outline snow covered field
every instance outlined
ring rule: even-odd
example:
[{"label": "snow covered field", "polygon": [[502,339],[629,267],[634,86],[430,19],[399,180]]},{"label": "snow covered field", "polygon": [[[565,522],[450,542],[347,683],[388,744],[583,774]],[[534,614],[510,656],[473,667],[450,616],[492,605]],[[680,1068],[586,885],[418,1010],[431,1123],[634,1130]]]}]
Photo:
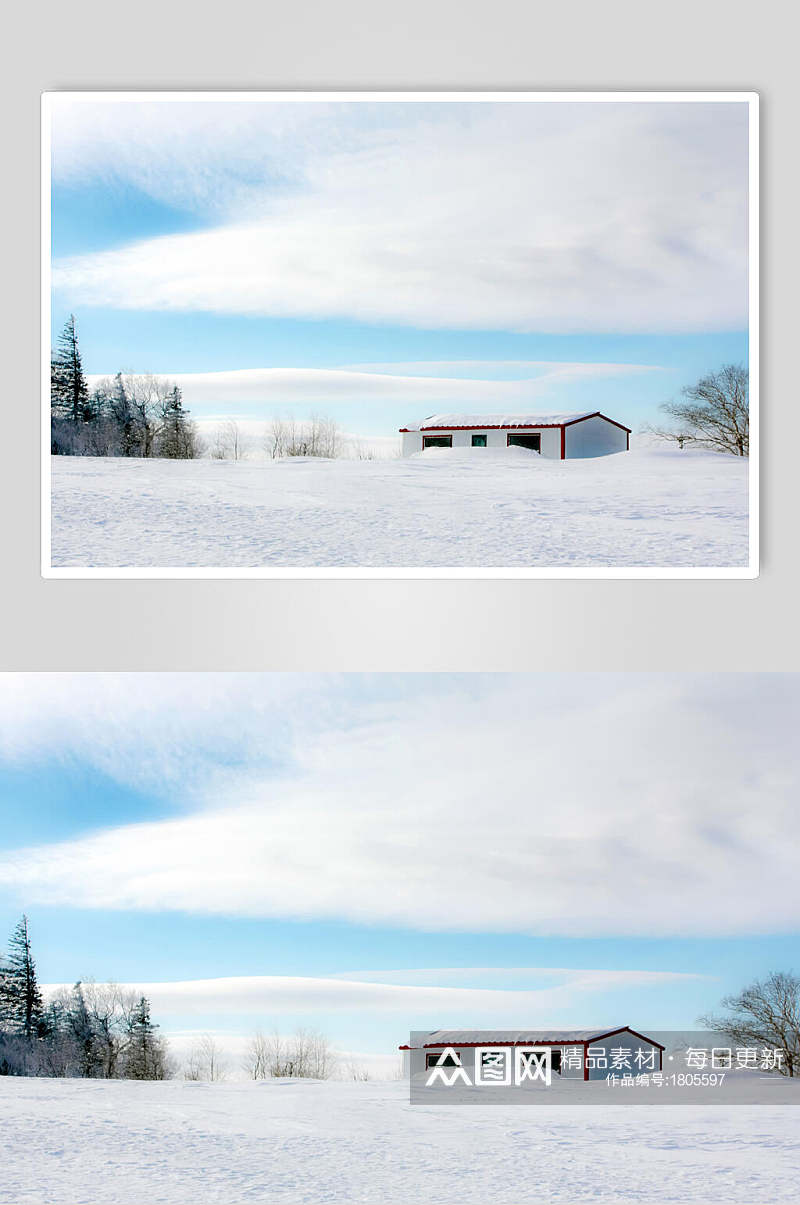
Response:
[{"label": "snow covered field", "polygon": [[271,1081],[260,1083],[109,1082],[5,1078],[0,1081],[0,1201],[107,1205],[260,1202],[560,1202],[797,1202],[800,1159],[800,1113],[790,1105],[759,1106],[614,1108],[410,1107],[406,1082],[366,1083]]},{"label": "snow covered field", "polygon": [[651,449],[588,460],[553,461],[525,451],[494,453],[482,448],[481,454],[435,449],[404,460],[171,461],[52,457],[52,567],[467,567],[744,567],[748,557],[747,461],[722,455]]}]

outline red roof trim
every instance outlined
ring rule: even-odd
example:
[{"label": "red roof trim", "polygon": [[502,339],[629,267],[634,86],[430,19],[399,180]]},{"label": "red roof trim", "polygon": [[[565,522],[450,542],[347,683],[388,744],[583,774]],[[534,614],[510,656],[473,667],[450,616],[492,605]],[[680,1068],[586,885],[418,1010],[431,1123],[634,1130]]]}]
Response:
[{"label": "red roof trim", "polygon": [[[451,1042],[437,1042],[424,1044],[423,1049],[433,1048],[460,1047],[466,1048],[477,1047],[483,1047],[489,1044],[493,1046],[526,1046],[531,1045],[531,1040],[525,1040],[516,1042],[498,1041],[489,1043],[485,1041],[477,1042],[455,1041]],[[586,1039],[577,1039],[573,1041],[536,1039],[535,1045],[549,1045],[562,1046],[566,1045],[577,1046],[588,1044]]]},{"label": "red roof trim", "polygon": [[[593,1042],[625,1032],[628,1032],[662,1051],[666,1048],[661,1044],[641,1033],[632,1029],[628,1025],[613,1030],[596,1034],[589,1038],[571,1039],[536,1039],[534,1044],[543,1045],[568,1046],[576,1046],[587,1045]],[[458,1047],[482,1047],[487,1045],[487,1041],[473,1042],[460,1041],[456,1040],[451,1042],[433,1042],[424,1044],[423,1049],[433,1048]],[[490,1042],[494,1046],[509,1046],[530,1045],[532,1039],[513,1042],[505,1041]],[[404,1049],[409,1047],[399,1047]]]},{"label": "red roof trim", "polygon": [[[417,430],[421,433],[432,431],[459,431],[510,430],[537,430],[547,428],[558,428],[566,425],[562,423],[511,423],[507,424],[479,424],[447,426],[443,425],[431,426],[422,426]],[[411,429],[401,428],[400,433],[407,432]],[[583,421],[581,418],[572,421]],[[594,415],[585,417],[594,417]]]},{"label": "red roof trim", "polygon": [[568,421],[560,425],[566,427],[593,417],[600,417],[605,421],[631,434],[631,430],[622,424],[611,419],[607,416],[598,411],[598,412]]},{"label": "red roof trim", "polygon": [[554,428],[563,428],[585,421],[590,418],[598,417],[630,434],[632,430],[598,411],[559,423],[513,423],[487,424],[420,426],[418,429],[400,428],[398,433],[421,433],[431,431],[463,431],[504,430],[534,430]]},{"label": "red roof trim", "polygon": [[596,1036],[593,1040],[613,1036],[619,1033],[625,1032],[629,1032],[635,1036],[645,1041],[661,1050],[665,1050],[665,1046],[646,1036],[628,1026],[625,1026]]}]

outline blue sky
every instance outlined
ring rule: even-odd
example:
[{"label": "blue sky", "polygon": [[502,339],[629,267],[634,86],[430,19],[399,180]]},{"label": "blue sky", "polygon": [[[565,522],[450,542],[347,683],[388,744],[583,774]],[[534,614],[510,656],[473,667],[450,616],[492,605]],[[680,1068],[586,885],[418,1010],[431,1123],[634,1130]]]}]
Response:
[{"label": "blue sky", "polygon": [[[353,434],[383,436],[435,409],[582,409],[595,404],[635,429],[679,389],[720,364],[747,360],[746,240],[747,112],[745,104],[476,104],[209,103],[81,101],[64,95],[53,98],[53,338],[70,312],[76,314],[86,370],[100,376],[123,370],[178,375],[193,413],[206,423],[231,415],[256,425],[274,413],[328,412]],[[243,369],[281,371],[244,388],[230,374]],[[517,382],[497,391],[491,382]]]},{"label": "blue sky", "polygon": [[179,1044],[195,1031],[212,1030],[232,1049],[251,1030],[313,1023],[343,1048],[367,1054],[388,1053],[408,1029],[463,1025],[631,1023],[641,1028],[685,1028],[727,992],[772,969],[797,969],[800,908],[792,850],[796,848],[798,767],[795,740],[800,683],[790,675],[3,675],[0,685],[0,930],[9,933],[23,907],[29,913],[42,979],[53,984],[89,976],[147,987],[165,1029]]}]

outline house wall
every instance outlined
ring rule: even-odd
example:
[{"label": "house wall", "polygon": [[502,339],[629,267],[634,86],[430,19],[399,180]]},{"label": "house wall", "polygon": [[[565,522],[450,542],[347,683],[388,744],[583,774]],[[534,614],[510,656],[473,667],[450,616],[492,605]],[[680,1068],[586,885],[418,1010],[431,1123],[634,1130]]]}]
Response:
[{"label": "house wall", "polygon": [[410,456],[421,451],[422,445],[422,437],[420,432],[410,431],[402,433],[402,457]]},{"label": "house wall", "polygon": [[[452,448],[464,448],[472,450],[471,440],[473,433],[480,433],[479,429],[475,430],[459,430],[435,432],[402,432],[402,456],[410,456],[422,450],[422,438],[424,434],[437,435],[452,434]],[[560,459],[561,437],[560,428],[518,428],[511,434],[541,434],[541,455],[548,458]],[[506,430],[488,430],[484,432],[487,437],[487,448],[505,450],[507,446],[507,437],[510,432]],[[473,451],[478,455],[485,449],[477,448]]]},{"label": "house wall", "polygon": [[[546,458],[560,458],[560,428],[520,428],[513,431],[503,430],[487,431],[487,447],[507,449],[507,435],[512,434],[530,434],[539,433],[541,440],[541,455]],[[471,437],[472,432],[466,432],[467,437]]]},{"label": "house wall", "polygon": [[596,457],[627,450],[627,433],[621,428],[599,417],[592,417],[565,427],[566,447],[566,455],[567,459]]}]

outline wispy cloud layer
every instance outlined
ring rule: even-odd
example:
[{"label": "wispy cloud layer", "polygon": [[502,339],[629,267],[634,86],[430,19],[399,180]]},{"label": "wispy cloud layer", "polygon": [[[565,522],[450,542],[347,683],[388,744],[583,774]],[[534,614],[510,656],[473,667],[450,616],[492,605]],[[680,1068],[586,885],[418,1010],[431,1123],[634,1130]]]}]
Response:
[{"label": "wispy cloud layer", "polygon": [[415,326],[549,331],[687,331],[741,329],[746,325],[746,228],[747,116],[745,104],[572,104],[286,105],[76,103],[55,101],[54,178],[73,183],[130,184],[165,202],[197,214],[202,228],[55,263],[53,283],[71,303],[142,309],[344,319]]},{"label": "wispy cloud layer", "polygon": [[[179,386],[188,405],[269,403],[273,404],[401,401],[408,404],[457,402],[462,403],[494,402],[508,404],[522,404],[553,386],[581,379],[622,377],[659,370],[649,365],[603,363],[533,362],[520,367],[518,379],[502,380],[468,376],[438,375],[445,367],[431,364],[426,375],[423,364],[409,366],[408,374],[390,370],[406,366],[376,366],[373,371],[345,369],[270,368],[198,373],[164,373]],[[103,378],[92,375],[89,383],[94,386]],[[457,364],[448,364],[446,368],[453,372]],[[462,367],[466,371],[472,366],[467,361]]]},{"label": "wispy cloud layer", "polygon": [[738,934],[798,931],[800,899],[794,854],[800,835],[796,798],[800,780],[795,735],[800,689],[795,677],[601,675],[387,677],[345,682],[342,678],[231,679],[197,675],[64,680],[63,686],[27,680],[20,695],[2,700],[2,742],[20,761],[52,748],[100,763],[109,772],[149,782],[169,798],[171,815],[161,821],[128,824],[78,839],[7,854],[0,862],[0,880],[28,901],[93,908],[160,909],[266,917],[335,918],[438,930],[495,931],[564,935]]},{"label": "wispy cloud layer", "polygon": [[[476,987],[395,982],[375,978],[362,981],[333,977],[247,976],[170,982],[138,983],[129,986],[146,995],[159,1016],[188,1018],[195,1014],[264,1014],[271,1017],[283,1014],[343,1011],[398,1012],[408,1017],[430,1015],[490,1016],[503,1018],[544,1017],[543,1008],[556,1009],[590,994],[617,988],[657,987],[665,983],[700,978],[695,975],[665,972],[570,970],[542,969],[539,974],[551,974],[558,982],[544,988],[507,989],[490,985],[492,978],[501,984],[506,972],[502,968],[486,972],[487,987]],[[53,985],[49,991],[69,985]]]},{"label": "wispy cloud layer", "polygon": [[669,982],[700,979],[704,976],[695,973],[645,970],[585,969],[557,967],[467,967],[455,967],[341,972],[331,977],[337,980],[350,980],[362,983],[372,983],[446,987],[473,986],[478,982],[496,991],[500,985],[518,991],[532,989],[529,982],[543,979],[563,982],[585,991],[593,991],[622,986],[655,986]]}]

